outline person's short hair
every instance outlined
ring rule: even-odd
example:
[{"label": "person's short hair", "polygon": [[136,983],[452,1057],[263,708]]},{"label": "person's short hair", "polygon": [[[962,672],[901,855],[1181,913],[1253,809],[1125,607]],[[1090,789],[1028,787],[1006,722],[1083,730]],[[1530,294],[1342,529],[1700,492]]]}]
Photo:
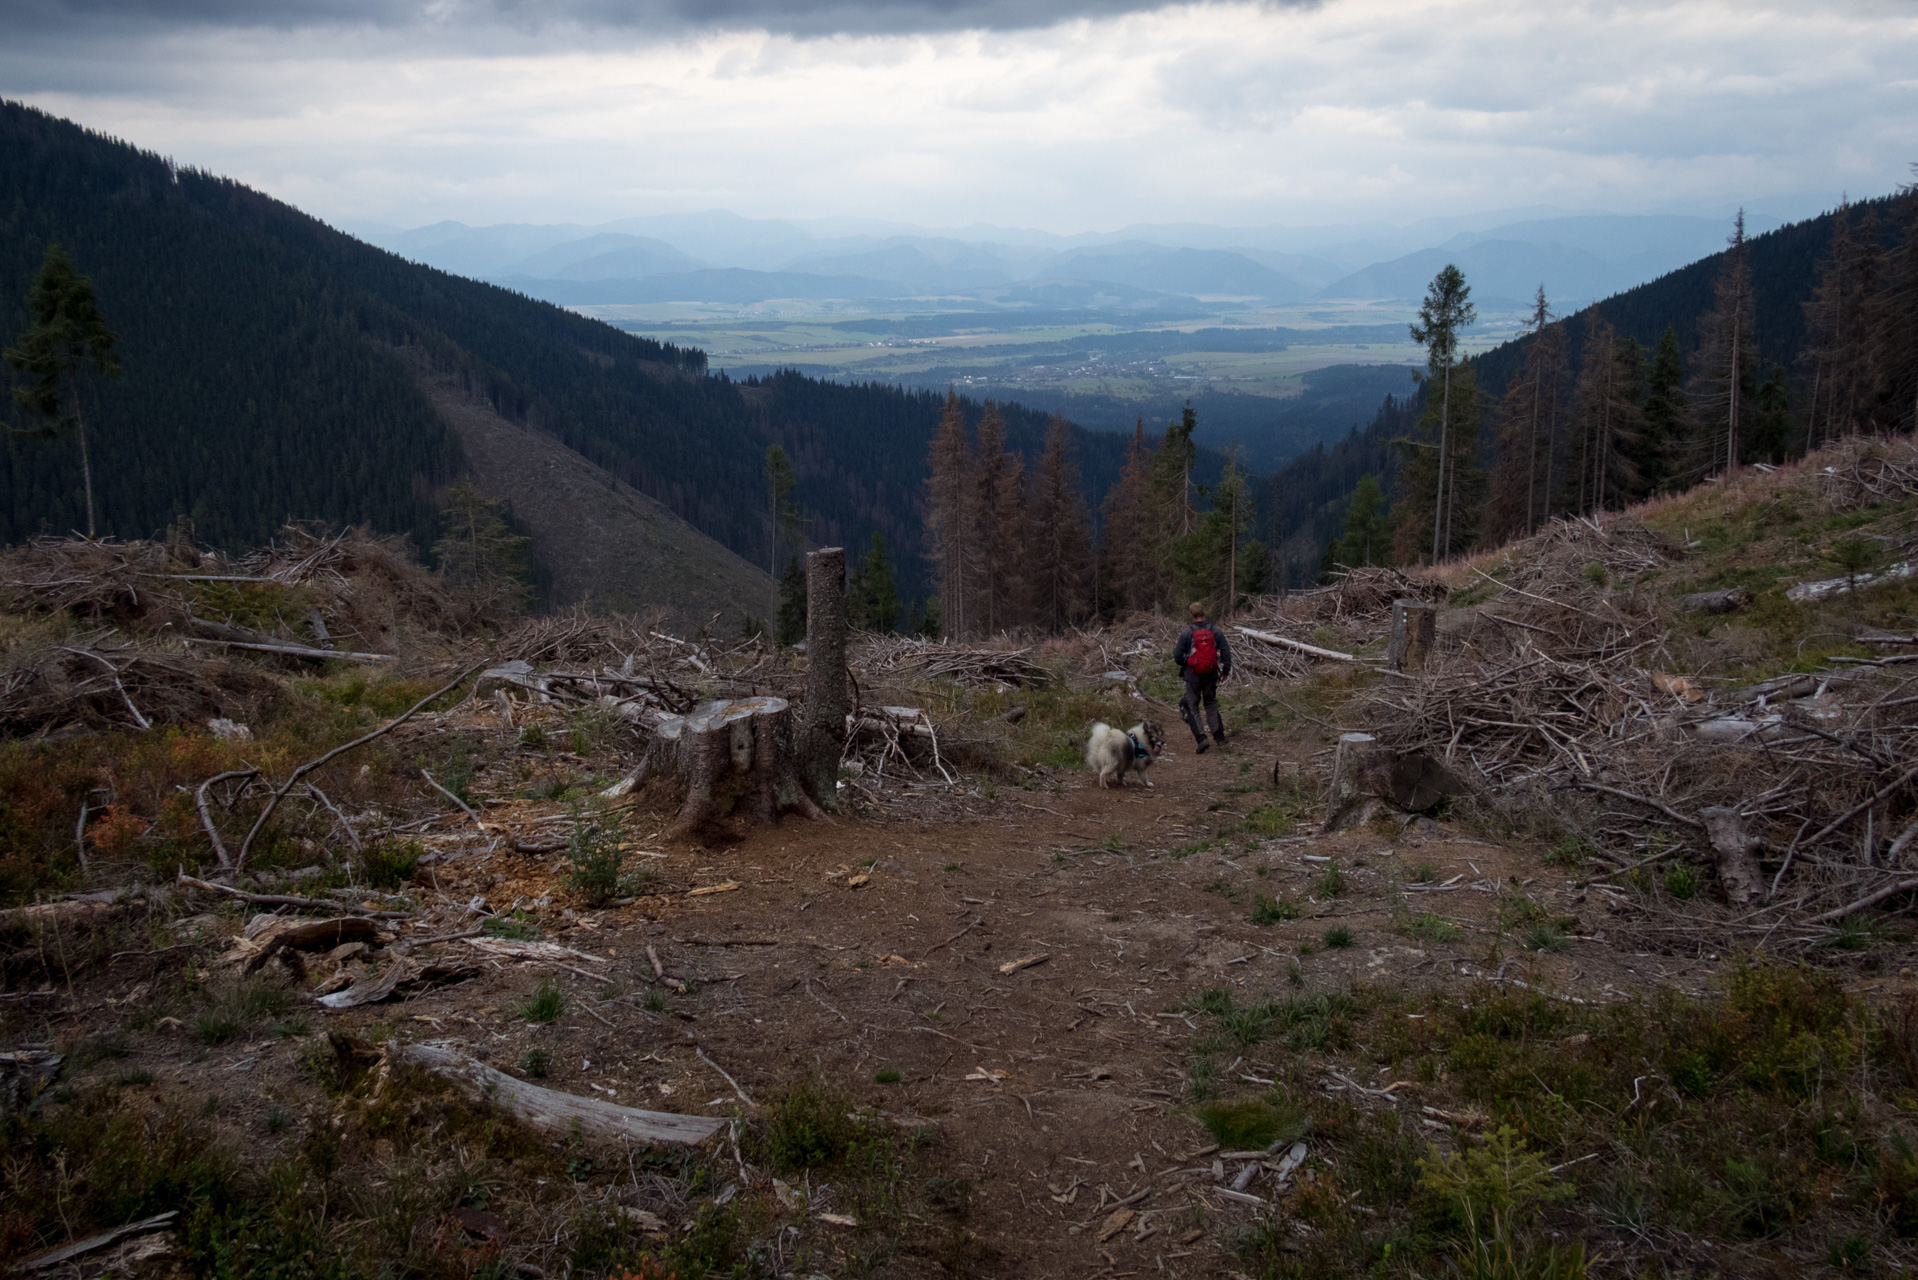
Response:
[{"label": "person's short hair", "polygon": [[1193,601],[1190,606],[1190,614],[1192,618],[1196,620],[1203,619],[1206,613],[1205,607],[1203,603],[1199,601]]}]

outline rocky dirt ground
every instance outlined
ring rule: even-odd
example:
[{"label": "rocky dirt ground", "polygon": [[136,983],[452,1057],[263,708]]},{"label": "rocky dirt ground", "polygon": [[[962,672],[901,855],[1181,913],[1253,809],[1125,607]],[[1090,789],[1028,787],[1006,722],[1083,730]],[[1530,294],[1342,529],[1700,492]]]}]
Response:
[{"label": "rocky dirt ground", "polygon": [[[267,1114],[324,1114],[328,1098],[302,1068],[320,1036],[448,1041],[516,1075],[538,1061],[544,1086],[646,1109],[745,1116],[808,1069],[906,1130],[935,1135],[938,1175],[970,1183],[970,1269],[981,1275],[1224,1274],[1237,1266],[1230,1246],[1329,1155],[1307,1134],[1308,1164],[1281,1177],[1269,1158],[1248,1181],[1193,1110],[1197,1098],[1254,1094],[1298,1073],[1282,1042],[1220,1049],[1204,993],[1224,992],[1239,1004],[1375,988],[1408,994],[1487,981],[1596,1004],[1668,985],[1700,989],[1718,957],[1622,951],[1607,938],[1607,915],[1625,893],[1432,818],[1389,819],[1356,831],[1312,835],[1323,805],[1300,766],[1320,745],[1320,734],[1236,725],[1230,745],[1199,756],[1166,708],[1176,734],[1145,785],[1102,790],[1088,773],[1059,773],[1043,785],[897,789],[839,820],[741,828],[710,843],[660,844],[643,809],[629,813],[627,867],[645,867],[653,893],[595,911],[570,894],[566,851],[521,853],[569,813],[559,802],[509,801],[483,811],[484,832],[455,812],[418,833],[435,853],[417,874],[421,916],[393,924],[389,943],[303,964],[299,989],[324,992],[375,979],[398,954],[478,962],[475,977],[337,1013],[295,1004],[296,1035],[251,1033],[211,1048],[175,1017],[96,1070],[150,1078],[155,1091],[188,1090],[260,1160],[304,1140],[297,1124],[275,1136]],[[88,999],[63,1007],[43,1024],[49,1040],[108,1033],[155,993],[158,956],[128,955],[85,981]],[[1447,1131],[1453,1114],[1422,1115],[1425,1087],[1383,1066],[1317,1064],[1305,1087]],[[582,954],[554,964],[478,952],[466,934],[489,912]],[[221,952],[252,911],[227,907],[173,924],[207,982],[225,980]],[[835,1198],[825,1182],[797,1214],[826,1270],[859,1229],[820,1224]],[[529,1021],[525,1009],[543,982],[564,992],[556,1021]],[[494,710],[481,702],[442,727],[495,736]]]}]

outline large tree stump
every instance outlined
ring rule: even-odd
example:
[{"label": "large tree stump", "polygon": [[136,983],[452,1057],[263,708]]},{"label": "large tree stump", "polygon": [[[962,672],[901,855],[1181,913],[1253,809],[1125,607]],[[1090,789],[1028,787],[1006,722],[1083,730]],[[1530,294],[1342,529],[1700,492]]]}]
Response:
[{"label": "large tree stump", "polygon": [[1323,829],[1328,832],[1361,825],[1386,809],[1415,814],[1429,812],[1448,796],[1466,794],[1465,784],[1440,762],[1423,752],[1399,753],[1379,746],[1369,734],[1348,733],[1341,736],[1334,766],[1333,792]]},{"label": "large tree stump", "polygon": [[813,818],[824,816],[802,787],[794,754],[790,704],[783,698],[766,696],[704,703],[685,716],[662,716],[640,777],[668,771],[686,780],[687,790],[681,810],[666,834],[675,837],[691,834],[719,817],[724,810],[745,801],[758,821],[774,824],[783,810],[793,808]]},{"label": "large tree stump", "polygon": [[844,748],[850,704],[848,671],[846,662],[845,555],[843,548],[827,548],[807,554],[807,665],[803,717],[798,736],[799,776],[815,802],[829,810],[836,810],[838,773]]},{"label": "large tree stump", "polygon": [[1394,602],[1387,662],[1394,671],[1417,672],[1423,670],[1434,643],[1437,606],[1403,597]]}]

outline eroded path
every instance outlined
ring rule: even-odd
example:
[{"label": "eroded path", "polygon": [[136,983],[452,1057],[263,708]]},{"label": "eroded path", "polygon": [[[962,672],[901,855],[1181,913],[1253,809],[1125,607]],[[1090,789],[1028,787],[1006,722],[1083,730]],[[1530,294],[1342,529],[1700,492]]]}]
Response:
[{"label": "eroded path", "polygon": [[[1197,998],[1224,990],[1238,1003],[1369,985],[1404,990],[1498,974],[1591,999],[1661,981],[1691,981],[1671,960],[1614,955],[1603,939],[1604,895],[1522,853],[1426,820],[1409,829],[1278,836],[1294,803],[1307,833],[1317,813],[1269,788],[1274,760],[1308,748],[1256,730],[1201,758],[1182,742],[1151,772],[1155,787],[1105,791],[1074,775],[1052,790],[1003,788],[969,802],[970,816],[932,824],[904,818],[784,825],[726,846],[671,848],[662,874],[685,889],[736,883],[738,888],[594,913],[542,912],[544,935],[604,956],[627,993],[641,990],[655,951],[668,971],[693,983],[691,996],[594,1000],[594,984],[570,979],[576,1004],[556,1029],[530,1027],[509,1012],[536,978],[516,968],[407,1002],[400,1017],[459,1033],[503,1067],[547,1045],[553,1087],[666,1109],[720,1113],[734,1098],[707,1059],[759,1098],[808,1067],[904,1124],[937,1131],[942,1169],[970,1180],[981,1275],[1214,1274],[1230,1264],[1222,1239],[1257,1212],[1260,1178],[1236,1196],[1221,1180],[1214,1140],[1188,1106],[1190,1075],[1203,1072],[1216,1093],[1255,1092],[1277,1075],[1285,1050],[1277,1043],[1222,1048]],[[512,854],[477,864],[457,859],[443,873],[451,898],[484,892],[495,909],[552,890],[556,867]],[[1566,941],[1556,953],[1527,951],[1525,930],[1547,920]],[[340,1022],[393,1021],[390,1007],[344,1014]],[[1362,1083],[1325,1077],[1334,1092]]]}]

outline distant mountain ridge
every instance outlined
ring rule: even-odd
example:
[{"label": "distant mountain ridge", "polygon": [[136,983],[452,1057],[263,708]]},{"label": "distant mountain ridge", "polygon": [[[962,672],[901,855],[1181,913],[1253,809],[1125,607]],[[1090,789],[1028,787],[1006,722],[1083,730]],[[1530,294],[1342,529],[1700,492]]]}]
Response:
[{"label": "distant mountain ridge", "polygon": [[[678,531],[646,553],[657,564],[690,563],[717,582],[763,581],[766,545],[762,468],[766,446],[778,442],[792,457],[811,539],[862,548],[877,530],[892,544],[902,593],[917,599],[926,583],[920,507],[927,449],[943,396],[882,386],[841,386],[787,373],[743,383],[707,372],[704,352],[651,341],[502,288],[405,261],[236,182],[184,167],[14,102],[0,102],[0,333],[10,342],[28,323],[24,299],[48,243],[60,242],[93,280],[105,316],[119,335],[124,377],[84,384],[104,534],[146,537],[188,514],[204,540],[234,548],[265,542],[289,518],[373,525],[433,545],[445,483],[478,463],[448,421],[455,401],[485,410],[465,426],[502,442],[493,488],[507,494],[533,457],[564,471],[580,499],[550,504],[534,529],[546,558],[571,555],[589,538],[591,558],[618,559],[620,539]],[[14,440],[0,454],[0,543],[69,530],[83,522],[73,441]],[[1076,431],[1076,448],[1095,498],[1118,472],[1125,441]],[[671,592],[621,569],[618,579],[570,578],[578,591],[637,604]],[[1047,416],[1005,405],[1010,446],[1037,457]],[[436,228],[436,242],[462,253],[478,251],[460,227]],[[554,247],[550,234],[517,231],[522,258]],[[587,501],[592,474],[619,502]],[[755,587],[742,607],[764,611]]]},{"label": "distant mountain ridge", "polygon": [[[1462,228],[1470,220],[1442,219],[1410,228],[1356,227],[1341,241],[1335,228],[1224,228],[1190,224],[1081,236],[1056,236],[998,228],[977,228],[977,236],[839,219],[815,225],[790,220],[752,219],[717,211],[699,215],[654,215],[587,227],[575,225],[470,227],[455,223],[370,233],[375,242],[417,261],[476,278],[494,280],[566,304],[669,301],[737,303],[783,298],[873,300],[975,296],[998,290],[1001,305],[1031,305],[1032,291],[1056,284],[1110,284],[1172,300],[1204,297],[1288,304],[1315,298],[1416,300],[1436,269],[1453,260],[1482,283],[1478,294],[1488,307],[1519,310],[1541,283],[1550,295],[1585,302],[1628,288],[1695,260],[1722,242],[1731,220],[1670,215],[1529,217]],[[755,276],[699,274],[712,270],[761,272]],[[570,287],[583,280],[600,282],[593,290]]]}]

